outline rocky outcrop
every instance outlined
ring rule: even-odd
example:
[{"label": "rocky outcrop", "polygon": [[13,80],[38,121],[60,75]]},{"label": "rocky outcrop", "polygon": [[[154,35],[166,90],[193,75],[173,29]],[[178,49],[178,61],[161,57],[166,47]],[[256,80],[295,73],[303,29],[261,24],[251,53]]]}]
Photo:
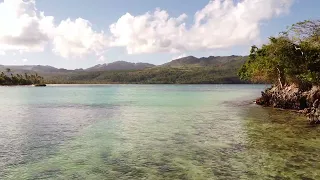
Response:
[{"label": "rocky outcrop", "polygon": [[320,124],[320,102],[318,98],[314,103],[312,107],[311,108],[310,112],[308,114],[308,118],[311,124]]},{"label": "rocky outcrop", "polygon": [[304,90],[294,85],[286,86],[282,88],[278,86],[274,86],[262,92],[262,96],[256,100],[256,103],[263,106],[267,106],[277,108],[295,110],[306,114],[311,124],[320,124],[320,86],[314,86],[310,89]]}]

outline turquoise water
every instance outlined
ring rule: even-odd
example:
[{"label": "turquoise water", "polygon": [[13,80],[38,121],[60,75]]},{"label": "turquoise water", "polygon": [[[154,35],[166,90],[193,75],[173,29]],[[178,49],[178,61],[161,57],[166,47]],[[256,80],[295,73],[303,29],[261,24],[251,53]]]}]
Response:
[{"label": "turquoise water", "polygon": [[319,128],[309,126],[305,118],[293,113],[255,106],[252,102],[266,86],[258,85],[97,85],[93,86],[83,85],[57,85],[43,88],[27,87],[0,87],[0,179],[148,179],[152,180],[163,179],[299,179],[320,179],[320,147]]}]

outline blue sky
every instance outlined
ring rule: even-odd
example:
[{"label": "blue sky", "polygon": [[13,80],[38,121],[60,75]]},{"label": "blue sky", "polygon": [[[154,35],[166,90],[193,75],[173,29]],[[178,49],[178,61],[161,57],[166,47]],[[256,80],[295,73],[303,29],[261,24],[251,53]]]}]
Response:
[{"label": "blue sky", "polygon": [[[316,0],[255,0],[233,0],[233,4],[224,3],[220,0],[215,0],[221,3],[205,0],[105,0],[59,0],[49,1],[39,0],[27,2],[20,0],[0,1],[0,16],[9,18],[0,18],[1,27],[8,26],[6,30],[0,31],[0,64],[14,64],[18,65],[25,64],[31,65],[38,64],[70,69],[85,68],[101,63],[109,63],[114,61],[123,60],[133,62],[146,62],[156,64],[162,64],[175,58],[190,55],[199,56],[247,55],[250,45],[266,42],[268,37],[275,35],[293,23],[307,19],[320,19],[320,1]],[[5,14],[1,14],[1,8],[11,10]],[[113,31],[109,28],[111,24],[115,25]],[[78,34],[73,37],[74,32],[79,30]],[[21,14],[11,13],[15,11]],[[44,11],[44,17],[40,13]],[[156,28],[146,28],[151,26]]]}]

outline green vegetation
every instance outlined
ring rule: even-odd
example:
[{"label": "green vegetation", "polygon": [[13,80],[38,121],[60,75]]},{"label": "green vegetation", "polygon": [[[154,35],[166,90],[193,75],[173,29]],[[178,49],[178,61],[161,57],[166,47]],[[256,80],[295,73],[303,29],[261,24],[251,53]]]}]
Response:
[{"label": "green vegetation", "polygon": [[239,72],[239,75],[242,80],[249,80],[253,82],[266,82],[275,84],[282,88],[284,86],[292,84],[296,84],[300,87],[311,87],[312,85],[316,85],[320,83],[320,20],[314,20],[312,21],[308,21],[300,22],[291,26],[286,32],[282,32],[278,37],[271,37],[269,43],[264,45],[260,48],[253,46],[250,52],[250,55],[247,61],[242,67]]},{"label": "green vegetation", "polygon": [[47,83],[68,83],[66,84],[78,83],[82,84],[83,83],[115,83],[150,84],[201,84],[224,83],[244,83],[236,76],[237,68],[224,69],[220,69],[215,67],[182,67],[178,68],[166,67],[159,67],[155,68],[151,68],[142,70],[112,71],[85,72],[79,72],[66,75],[55,76],[47,77]]},{"label": "green vegetation", "polygon": [[11,69],[7,67],[6,72],[7,73],[1,72],[0,77],[0,85],[8,85],[6,86],[13,85],[31,85],[33,84],[38,85],[42,83],[43,81],[43,77],[39,76],[37,73],[33,75],[29,75],[26,73],[23,75],[19,74],[15,74],[11,73]]},{"label": "green vegetation", "polygon": [[107,64],[101,64],[85,69],[68,70],[55,68],[50,66],[34,66],[30,65],[26,66],[0,66],[0,71],[6,71],[6,68],[9,68],[15,72],[15,74],[25,74],[23,73],[33,74],[37,73],[43,77],[46,84],[107,84],[111,83],[128,84],[205,84],[224,83],[229,84],[234,83],[245,83],[245,81],[241,81],[237,74],[240,67],[245,63],[247,56],[234,56],[214,56],[198,58],[191,56],[177,59],[162,65],[155,65],[144,63],[131,63],[123,61],[119,61]]},{"label": "green vegetation", "polygon": [[219,57],[197,58],[191,56],[172,61],[169,63],[163,65],[137,70],[112,70],[90,71],[73,71],[61,74],[54,74],[45,75],[46,82],[55,84],[58,83],[66,84],[80,83],[78,84],[95,83],[97,84],[102,83],[139,84],[208,84],[223,83],[228,84],[245,83],[241,81],[237,75],[237,71],[244,63],[247,57],[237,56]]}]

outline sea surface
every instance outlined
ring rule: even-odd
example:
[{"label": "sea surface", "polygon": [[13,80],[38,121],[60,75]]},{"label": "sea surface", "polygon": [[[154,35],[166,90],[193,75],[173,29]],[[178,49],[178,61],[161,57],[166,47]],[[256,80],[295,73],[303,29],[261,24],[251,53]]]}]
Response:
[{"label": "sea surface", "polygon": [[207,179],[294,179],[315,180],[320,179],[320,128],[309,126],[306,118],[291,112],[259,107],[252,102],[266,86],[262,85],[54,85],[46,87],[0,87],[0,179],[18,180],[23,179],[110,179],[125,180],[144,179],[148,180],[173,179],[192,179],[196,180]]}]

